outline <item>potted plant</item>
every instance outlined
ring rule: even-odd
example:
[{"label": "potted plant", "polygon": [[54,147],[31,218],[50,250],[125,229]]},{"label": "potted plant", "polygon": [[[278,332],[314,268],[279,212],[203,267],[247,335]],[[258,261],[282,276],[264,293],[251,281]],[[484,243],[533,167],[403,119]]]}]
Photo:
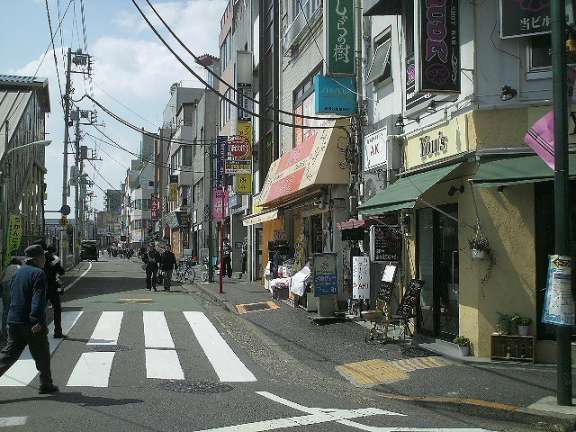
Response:
[{"label": "potted plant", "polygon": [[471,251],[473,259],[484,259],[489,254],[490,250],[490,246],[488,241],[485,237],[481,236],[476,236],[473,240],[469,240],[469,244]]},{"label": "potted plant", "polygon": [[509,335],[512,333],[512,329],[514,324],[512,315],[499,313],[498,312],[497,330],[499,334],[504,335]]},{"label": "potted plant", "polygon": [[469,356],[470,352],[470,340],[467,338],[463,336],[457,336],[452,342],[459,346],[460,354],[463,357]]},{"label": "potted plant", "polygon": [[528,317],[519,317],[518,322],[517,320],[518,328],[518,334],[521,336],[528,336],[532,319]]}]

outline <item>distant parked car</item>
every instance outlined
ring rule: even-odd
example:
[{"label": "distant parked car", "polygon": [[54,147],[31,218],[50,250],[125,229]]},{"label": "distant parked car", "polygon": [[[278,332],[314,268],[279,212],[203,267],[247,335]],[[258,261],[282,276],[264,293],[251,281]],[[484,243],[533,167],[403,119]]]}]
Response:
[{"label": "distant parked car", "polygon": [[97,240],[82,240],[81,245],[80,260],[89,260],[98,261],[98,255]]}]

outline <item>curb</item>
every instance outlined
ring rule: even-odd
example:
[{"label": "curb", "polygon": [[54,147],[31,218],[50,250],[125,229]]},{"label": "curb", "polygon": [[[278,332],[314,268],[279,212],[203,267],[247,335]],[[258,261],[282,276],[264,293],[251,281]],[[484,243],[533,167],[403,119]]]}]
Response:
[{"label": "curb", "polygon": [[190,284],[183,284],[184,290],[186,286],[192,286],[197,288],[214,301],[222,305],[225,310],[232,313],[237,314],[236,308],[233,304],[226,300],[224,298],[208,289],[209,284],[203,285],[196,283]]}]

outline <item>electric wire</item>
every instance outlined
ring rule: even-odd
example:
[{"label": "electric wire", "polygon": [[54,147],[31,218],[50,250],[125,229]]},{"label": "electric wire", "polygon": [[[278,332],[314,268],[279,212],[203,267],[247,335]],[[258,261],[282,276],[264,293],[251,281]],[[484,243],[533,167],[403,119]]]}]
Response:
[{"label": "electric wire", "polygon": [[[154,13],[170,33],[176,40],[194,59],[198,63],[212,76],[231,90],[236,93],[241,93],[244,98],[256,104],[261,104],[258,100],[250,96],[240,92],[239,90],[222,78],[212,70],[201,63],[201,59],[188,48],[188,47],[172,29],[168,23],[167,23],[149,0],[145,0]],[[304,115],[279,109],[278,112],[284,114],[294,117],[305,119],[322,121],[327,119],[325,117]],[[274,106],[265,106],[264,108],[271,110],[275,110]],[[345,116],[341,118],[350,118],[350,116]],[[344,86],[347,90],[352,91]]]},{"label": "electric wire", "polygon": [[[271,122],[278,125],[300,129],[342,129],[347,130],[347,128],[343,126],[339,126],[335,125],[331,126],[323,126],[301,125],[280,121],[276,121],[262,114],[251,111],[243,107],[236,102],[221,93],[211,85],[189,66],[175,51],[160,34],[142,10],[135,0],[131,0],[139,12],[150,28],[167,49],[171,52],[182,65],[185,68],[203,84],[221,98],[230,104],[253,116],[260,118],[265,121]],[[332,120],[334,119],[327,118],[323,120]],[[294,113],[289,114],[294,116]]]},{"label": "electric wire", "polygon": [[53,54],[54,59],[57,78],[57,82],[59,91],[60,99],[63,110],[65,110],[64,105],[64,98],[62,90],[61,80],[58,61],[58,57],[56,53],[56,50],[54,42],[55,34],[53,31],[48,0],[45,0],[45,6],[47,17],[48,23]]},{"label": "electric wire", "polygon": [[105,181],[105,183],[113,189],[117,188],[101,174],[95,165],[92,160],[88,159],[87,160],[93,168],[95,173],[101,178]]}]

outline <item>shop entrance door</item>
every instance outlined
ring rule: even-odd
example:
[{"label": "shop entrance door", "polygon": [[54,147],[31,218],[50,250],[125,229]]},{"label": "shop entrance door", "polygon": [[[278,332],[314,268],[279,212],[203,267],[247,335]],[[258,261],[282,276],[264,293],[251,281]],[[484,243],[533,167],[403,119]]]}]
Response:
[{"label": "shop entrance door", "polygon": [[424,333],[450,340],[459,334],[459,264],[458,241],[458,209],[456,205],[439,207],[440,212],[430,208],[418,210],[417,233],[419,278],[425,282],[421,296],[421,316],[418,328]]}]

